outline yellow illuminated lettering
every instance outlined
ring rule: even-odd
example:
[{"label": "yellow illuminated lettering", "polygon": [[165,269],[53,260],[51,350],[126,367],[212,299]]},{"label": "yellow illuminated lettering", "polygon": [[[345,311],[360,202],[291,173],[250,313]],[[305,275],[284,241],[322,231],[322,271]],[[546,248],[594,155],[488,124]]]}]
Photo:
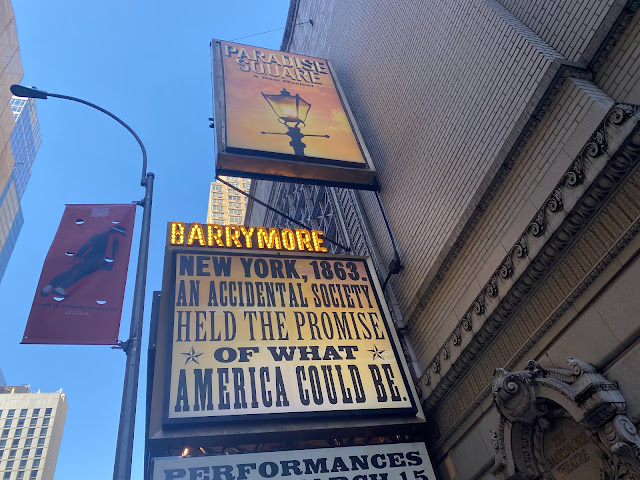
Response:
[{"label": "yellow illuminated lettering", "polygon": [[171,232],[170,241],[171,245],[183,245],[184,243],[185,226],[183,222],[171,222]]},{"label": "yellow illuminated lettering", "polygon": [[241,58],[236,58],[236,62],[239,66],[236,68],[242,71],[250,71],[250,66]]},{"label": "yellow illuminated lettering", "polygon": [[248,231],[244,226],[240,226],[240,230],[245,239],[245,243],[247,248],[252,248],[252,238],[251,238],[255,229],[255,227],[250,227]]},{"label": "yellow illuminated lettering", "polygon": [[281,232],[282,239],[282,243],[285,249],[291,251],[295,250],[296,246],[296,241],[294,233],[291,229],[283,229]]},{"label": "yellow illuminated lettering", "polygon": [[257,50],[253,50],[253,60],[256,62],[261,61],[266,63],[265,56],[261,51]]},{"label": "yellow illuminated lettering", "polygon": [[265,245],[267,249],[274,249],[281,250],[282,246],[280,237],[279,232],[277,228],[271,228],[267,231],[266,227],[258,227],[256,231],[256,235],[259,249],[265,249]]},{"label": "yellow illuminated lettering", "polygon": [[225,226],[225,241],[226,247],[231,247],[233,243],[237,248],[242,248],[242,244],[239,240],[240,234],[240,229],[236,226]]},{"label": "yellow illuminated lettering", "polygon": [[311,234],[312,240],[313,245],[316,252],[327,252],[328,250],[324,245],[324,238],[321,238],[325,235],[323,231],[312,230]]},{"label": "yellow illuminated lettering", "polygon": [[193,245],[195,239],[197,238],[199,246],[205,246],[206,244],[202,227],[200,223],[195,222],[191,224],[191,226],[187,241],[187,245]]},{"label": "yellow illuminated lettering", "polygon": [[311,243],[311,236],[308,230],[304,229],[296,229],[295,233],[298,247],[300,251],[308,250],[310,251],[314,251],[314,248]]},{"label": "yellow illuminated lettering", "polygon": [[272,53],[270,53],[268,59],[267,58],[267,63],[271,64],[274,63],[278,65],[280,65],[280,62],[278,61],[276,56]]},{"label": "yellow illuminated lettering", "polygon": [[233,53],[237,53],[237,49],[231,45],[225,44],[224,47],[224,52],[226,56],[231,57],[231,56]]},{"label": "yellow illuminated lettering", "polygon": [[295,80],[295,79],[290,69],[291,68],[283,68],[282,71],[282,77],[285,78],[290,78],[291,80]]},{"label": "yellow illuminated lettering", "polygon": [[222,239],[221,240],[222,234],[222,229],[220,225],[216,224],[207,224],[207,245],[211,247],[214,246],[214,241],[216,246],[223,247],[224,245]]}]

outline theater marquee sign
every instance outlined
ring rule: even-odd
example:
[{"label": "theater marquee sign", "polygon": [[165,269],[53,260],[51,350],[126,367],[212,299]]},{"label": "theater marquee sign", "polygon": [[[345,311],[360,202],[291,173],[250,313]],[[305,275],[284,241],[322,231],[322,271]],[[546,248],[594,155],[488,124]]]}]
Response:
[{"label": "theater marquee sign", "polygon": [[177,249],[172,253],[173,305],[167,391],[165,398],[165,424],[231,419],[235,417],[263,415],[314,416],[365,413],[416,413],[416,408],[405,371],[397,355],[401,352],[371,262],[367,258],[319,253],[237,250],[204,247],[198,250]]},{"label": "theater marquee sign", "polygon": [[211,456],[188,458],[155,458],[153,468],[153,480],[227,479],[248,480],[291,478],[306,478],[318,480],[436,480],[424,444],[409,443],[401,444],[303,450]]}]

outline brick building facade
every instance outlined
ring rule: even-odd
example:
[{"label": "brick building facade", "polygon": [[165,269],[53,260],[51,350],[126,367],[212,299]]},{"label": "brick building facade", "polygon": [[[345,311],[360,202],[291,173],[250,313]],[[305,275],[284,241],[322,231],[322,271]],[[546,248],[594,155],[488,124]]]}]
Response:
[{"label": "brick building facade", "polygon": [[[378,172],[380,197],[395,237],[403,269],[390,280],[386,293],[405,344],[428,423],[424,436],[435,468],[441,479],[543,478],[640,478],[640,439],[634,430],[640,421],[639,341],[640,283],[640,172],[637,166],[640,159],[640,1],[450,0],[415,2],[292,0],[282,50],[331,60]],[[315,186],[254,181],[250,193],[349,246],[354,254],[371,255],[383,280],[395,255],[375,193]],[[249,201],[246,224],[287,225],[279,216]]]}]

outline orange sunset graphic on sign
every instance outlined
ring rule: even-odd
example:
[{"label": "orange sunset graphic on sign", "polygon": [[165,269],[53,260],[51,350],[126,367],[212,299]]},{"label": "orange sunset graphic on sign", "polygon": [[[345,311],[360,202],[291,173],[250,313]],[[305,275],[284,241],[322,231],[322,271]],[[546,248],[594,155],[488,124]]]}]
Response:
[{"label": "orange sunset graphic on sign", "polygon": [[234,148],[261,151],[332,160],[364,165],[365,161],[340,99],[326,60],[221,41],[226,111],[226,144],[228,148]]}]

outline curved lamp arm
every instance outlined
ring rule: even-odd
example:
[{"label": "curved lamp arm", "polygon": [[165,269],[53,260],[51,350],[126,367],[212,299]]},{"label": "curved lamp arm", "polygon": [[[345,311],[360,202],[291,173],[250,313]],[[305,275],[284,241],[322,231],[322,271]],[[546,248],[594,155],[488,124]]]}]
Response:
[{"label": "curved lamp arm", "polygon": [[147,155],[146,150],[141,140],[134,130],[118,117],[105,109],[85,100],[70,96],[51,93],[31,87],[12,85],[10,89],[13,95],[38,99],[46,99],[50,96],[73,101],[87,105],[107,115],[115,120],[130,132],[139,144],[143,157],[141,186],[145,187],[145,196],[143,200],[135,203],[143,207],[143,215],[135,283],[129,340],[119,343],[119,347],[123,349],[127,356],[122,400],[113,475],[113,480],[130,480],[132,459],[140,360],[141,341],[142,333],[147,270],[154,176],[152,172],[147,173]]},{"label": "curved lamp arm", "polygon": [[122,120],[114,114],[103,108],[88,101],[76,97],[48,92],[32,87],[26,87],[21,85],[13,84],[10,88],[12,94],[16,96],[40,99],[46,99],[50,97],[62,98],[84,104],[102,112],[112,118],[129,131],[136,140],[142,152],[142,169],[141,186],[146,186],[147,178],[147,155],[146,150],[140,138],[132,128]]}]

